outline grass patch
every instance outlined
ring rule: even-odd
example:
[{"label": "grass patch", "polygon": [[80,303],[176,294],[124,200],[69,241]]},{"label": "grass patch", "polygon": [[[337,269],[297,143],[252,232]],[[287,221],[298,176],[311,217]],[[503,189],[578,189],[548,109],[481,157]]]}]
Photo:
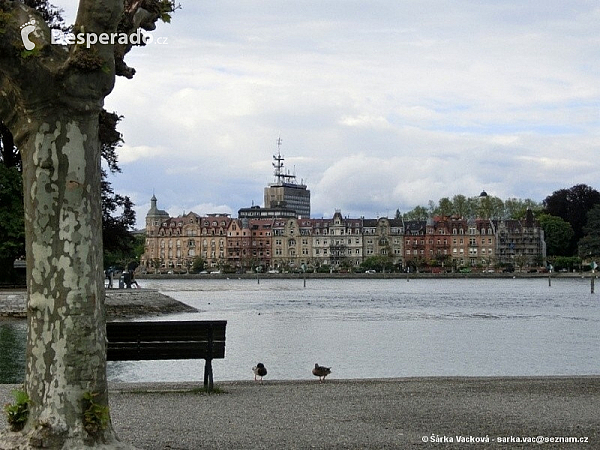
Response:
[{"label": "grass patch", "polygon": [[215,395],[226,394],[228,392],[217,386],[213,386],[213,390],[209,390],[203,386],[198,388],[186,389],[179,389],[157,390],[132,390],[127,393],[141,395],[148,394],[154,395],[159,394],[182,394],[205,395]]}]

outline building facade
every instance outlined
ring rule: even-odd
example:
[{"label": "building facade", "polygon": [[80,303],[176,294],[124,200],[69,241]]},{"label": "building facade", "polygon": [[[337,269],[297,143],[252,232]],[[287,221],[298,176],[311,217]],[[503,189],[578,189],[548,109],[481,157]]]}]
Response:
[{"label": "building facade", "polygon": [[202,217],[192,212],[178,217],[169,217],[167,213],[156,208],[156,197],[152,196],[151,207],[146,219],[145,251],[140,260],[141,267],[148,272],[183,271],[189,271],[195,260],[199,257],[203,259],[208,267],[218,267],[226,261],[226,246],[227,230],[232,219],[227,214],[213,214]]},{"label": "building facade", "polygon": [[400,270],[452,271],[467,267],[489,272],[507,264],[519,268],[544,265],[546,253],[543,231],[530,210],[524,220],[467,219],[459,217],[433,217],[426,221],[408,221],[383,217],[376,219],[354,218],[344,217],[338,209],[331,218],[314,219],[298,217],[265,218],[260,215],[251,217],[233,218],[226,214],[212,214],[200,216],[192,212],[178,217],[171,217],[164,211],[158,209],[154,195],[146,219],[145,251],[140,264],[148,271],[188,271],[197,258],[201,258],[208,270],[225,269],[240,272],[251,270],[312,271],[326,266],[336,271],[356,270],[369,257],[383,257]]},{"label": "building facade", "polygon": [[534,219],[533,212],[528,208],[525,220],[505,220],[495,221],[494,225],[497,242],[497,261],[502,264],[510,264],[516,267],[536,266],[545,265],[546,250],[546,246],[544,238],[544,232],[538,221]]},{"label": "building facade", "polygon": [[363,219],[363,238],[364,254],[365,258],[373,256],[378,256],[389,257],[394,265],[402,265],[403,261],[403,247],[404,225],[402,219],[390,219],[383,217],[378,219]]},{"label": "building facade", "polygon": [[335,270],[348,270],[358,268],[363,261],[363,256],[364,252],[363,245],[362,227],[363,219],[356,219],[344,218],[338,209],[331,219],[313,219],[312,234],[312,266],[317,267],[328,266]]},{"label": "building facade", "polygon": [[227,235],[227,264],[233,271],[240,272],[248,270],[266,271],[272,266],[271,259],[273,219],[244,219],[234,219],[231,221]]}]

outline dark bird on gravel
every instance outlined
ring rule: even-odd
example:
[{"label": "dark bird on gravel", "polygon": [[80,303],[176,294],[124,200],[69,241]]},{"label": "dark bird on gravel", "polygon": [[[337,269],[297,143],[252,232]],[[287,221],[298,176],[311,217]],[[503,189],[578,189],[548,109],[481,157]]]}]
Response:
[{"label": "dark bird on gravel", "polygon": [[327,367],[317,365],[319,364],[315,362],[315,366],[312,371],[313,375],[319,377],[319,382],[325,381],[325,377],[331,373],[331,369]]},{"label": "dark bird on gravel", "polygon": [[263,377],[267,375],[267,370],[263,363],[258,363],[257,365],[252,368],[253,374],[254,372],[254,378],[256,382],[258,376],[259,378],[260,376],[260,381],[262,382]]}]

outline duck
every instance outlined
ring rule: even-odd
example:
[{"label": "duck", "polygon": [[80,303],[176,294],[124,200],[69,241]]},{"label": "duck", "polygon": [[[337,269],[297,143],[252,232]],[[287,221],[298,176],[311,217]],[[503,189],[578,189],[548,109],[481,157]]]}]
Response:
[{"label": "duck", "polygon": [[256,382],[258,376],[259,378],[260,376],[260,381],[262,382],[263,377],[267,375],[267,370],[263,363],[258,363],[257,365],[252,368],[253,374],[254,372],[254,378]]},{"label": "duck", "polygon": [[319,382],[325,381],[325,377],[331,373],[331,368],[321,366],[320,367],[318,363],[315,363],[315,367],[312,370],[313,375],[319,377]]}]

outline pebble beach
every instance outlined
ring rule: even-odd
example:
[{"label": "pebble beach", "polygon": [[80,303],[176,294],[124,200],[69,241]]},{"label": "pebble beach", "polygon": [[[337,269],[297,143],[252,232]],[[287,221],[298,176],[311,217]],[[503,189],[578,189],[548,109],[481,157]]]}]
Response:
[{"label": "pebble beach", "polygon": [[[247,381],[218,383],[221,394],[198,393],[199,383],[131,383],[110,385],[110,403],[113,426],[121,440],[146,450],[247,449],[388,449],[432,448],[457,449],[600,448],[600,377],[469,378],[455,377],[345,380],[328,379],[324,382],[312,381]],[[8,403],[13,385],[0,385],[0,404]],[[2,416],[0,429],[7,424]]]}]

